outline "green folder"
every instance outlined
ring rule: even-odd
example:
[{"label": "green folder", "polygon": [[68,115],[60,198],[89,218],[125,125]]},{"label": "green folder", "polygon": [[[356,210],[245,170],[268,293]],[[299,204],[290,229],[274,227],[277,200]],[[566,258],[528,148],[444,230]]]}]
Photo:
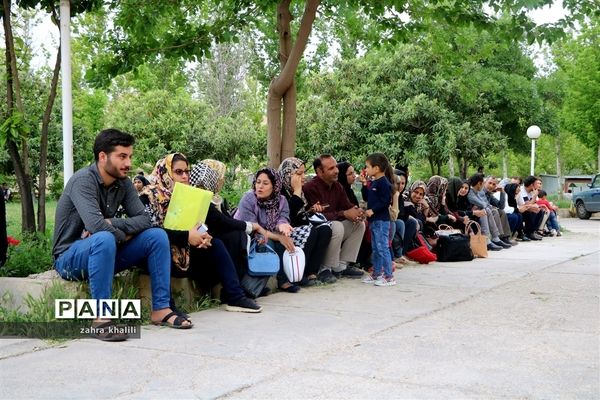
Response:
[{"label": "green folder", "polygon": [[213,197],[213,193],[209,191],[180,183],[175,184],[164,223],[164,228],[175,230],[189,230],[198,223],[204,223],[208,212],[208,209]]}]

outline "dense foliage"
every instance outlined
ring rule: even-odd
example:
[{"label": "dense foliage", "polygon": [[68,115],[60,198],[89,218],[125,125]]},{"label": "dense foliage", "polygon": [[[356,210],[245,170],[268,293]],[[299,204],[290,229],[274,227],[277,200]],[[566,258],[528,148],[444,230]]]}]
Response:
[{"label": "dense foliage", "polygon": [[[409,163],[412,170],[423,176],[435,173],[466,175],[483,165],[488,173],[503,174],[502,163],[506,161],[508,175],[528,175],[530,142],[524,134],[529,125],[538,124],[544,133],[538,143],[537,173],[592,173],[598,170],[600,73],[598,9],[590,2],[569,1],[571,15],[587,15],[580,32],[566,30],[574,19],[565,19],[554,25],[534,26],[525,15],[526,10],[549,2],[490,1],[495,17],[483,17],[480,1],[433,2],[413,1],[323,2],[306,52],[296,72],[297,108],[297,155],[307,160],[324,151],[360,164],[370,151],[384,150],[394,162]],[[158,158],[170,151],[183,151],[194,161],[210,157],[226,161],[233,175],[241,168],[248,170],[266,162],[267,129],[265,116],[268,85],[281,68],[275,26],[276,1],[244,2],[183,1],[179,2],[82,2],[73,21],[73,94],[75,170],[92,161],[91,147],[94,136],[104,127],[115,126],[136,135],[135,167],[149,172]],[[32,64],[32,27],[42,14],[14,6],[12,24],[24,112],[9,110],[7,102],[1,102],[0,145],[10,139],[20,144],[26,134],[30,173],[35,187],[38,174],[42,117],[50,88],[51,68]],[[62,164],[61,104],[54,104],[49,125],[47,171],[54,181],[48,184],[55,194],[60,193]],[[537,39],[551,39],[556,66],[540,73],[528,55],[526,44]],[[0,177],[15,188],[14,166],[6,152],[0,152]],[[6,70],[1,70],[0,89],[6,94],[9,80]],[[415,18],[407,21],[390,11],[404,9]],[[299,15],[302,5],[292,1],[292,11]],[[46,11],[53,2],[40,2]],[[18,4],[29,7],[38,3],[33,1]],[[295,22],[292,35],[299,30]],[[49,65],[55,57],[47,55]]]}]

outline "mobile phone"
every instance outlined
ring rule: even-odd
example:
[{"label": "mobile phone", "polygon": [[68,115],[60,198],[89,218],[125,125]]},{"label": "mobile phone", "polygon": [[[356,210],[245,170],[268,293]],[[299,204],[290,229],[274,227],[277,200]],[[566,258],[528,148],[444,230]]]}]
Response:
[{"label": "mobile phone", "polygon": [[202,224],[198,227],[197,231],[200,233],[204,233],[208,231],[208,227],[204,224]]}]

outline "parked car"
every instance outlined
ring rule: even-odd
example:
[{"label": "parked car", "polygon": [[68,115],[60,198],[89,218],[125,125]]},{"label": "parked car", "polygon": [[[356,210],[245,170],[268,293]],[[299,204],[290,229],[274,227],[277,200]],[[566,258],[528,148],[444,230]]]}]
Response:
[{"label": "parked car", "polygon": [[573,205],[575,209],[577,217],[581,219],[589,219],[592,213],[600,212],[600,174],[597,174],[593,179],[591,184],[588,185],[590,189],[573,194],[572,199]]}]

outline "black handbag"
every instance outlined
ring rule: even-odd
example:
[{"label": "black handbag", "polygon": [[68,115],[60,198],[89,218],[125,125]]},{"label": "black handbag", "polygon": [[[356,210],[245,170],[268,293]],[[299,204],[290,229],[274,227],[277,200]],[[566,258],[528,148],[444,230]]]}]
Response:
[{"label": "black handbag", "polygon": [[473,260],[474,256],[470,246],[470,239],[467,235],[459,234],[450,234],[452,235],[442,236],[438,237],[437,246],[433,249],[437,255],[438,261],[443,262],[470,261]]}]

